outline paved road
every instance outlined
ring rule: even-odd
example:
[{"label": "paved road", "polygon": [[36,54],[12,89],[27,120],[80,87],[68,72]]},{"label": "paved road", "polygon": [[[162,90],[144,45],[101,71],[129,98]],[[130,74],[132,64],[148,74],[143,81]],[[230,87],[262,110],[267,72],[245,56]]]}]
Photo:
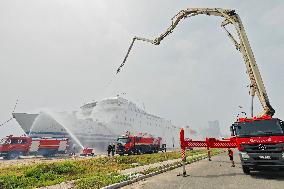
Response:
[{"label": "paved road", "polygon": [[161,174],[133,184],[122,188],[125,189],[190,189],[188,188],[197,189],[256,189],[280,189],[284,189],[284,172],[277,171],[273,171],[251,172],[251,175],[247,175],[243,174],[237,153],[235,153],[236,167],[232,168],[230,163],[226,154],[221,155],[213,157],[211,163],[207,160],[203,160],[186,166],[187,173],[191,175],[187,177],[177,177],[177,174],[181,172],[183,168],[178,168],[174,170]]}]

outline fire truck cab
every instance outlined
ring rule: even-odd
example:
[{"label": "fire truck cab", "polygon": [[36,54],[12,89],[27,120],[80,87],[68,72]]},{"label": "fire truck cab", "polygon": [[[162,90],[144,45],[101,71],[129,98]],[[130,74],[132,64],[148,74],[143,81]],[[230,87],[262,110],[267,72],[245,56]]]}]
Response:
[{"label": "fire truck cab", "polygon": [[22,155],[27,155],[29,151],[32,140],[30,137],[22,136],[24,137],[14,137],[11,135],[4,138],[0,141],[0,156],[1,156],[6,159],[14,159]]},{"label": "fire truck cab", "polygon": [[269,116],[264,116],[266,117],[249,119],[247,118],[241,118],[231,126],[232,137],[233,136],[237,137],[236,138],[237,147],[240,153],[240,157],[243,170],[244,173],[249,174],[251,169],[259,169],[265,167],[280,167],[284,168],[284,124],[281,120],[276,118],[272,118]]}]

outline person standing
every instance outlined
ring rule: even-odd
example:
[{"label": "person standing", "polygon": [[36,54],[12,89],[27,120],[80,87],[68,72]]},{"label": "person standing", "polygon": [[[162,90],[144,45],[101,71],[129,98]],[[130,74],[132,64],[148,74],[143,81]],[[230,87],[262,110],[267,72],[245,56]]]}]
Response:
[{"label": "person standing", "polygon": [[111,144],[109,144],[107,149],[108,155],[109,157],[110,155],[111,151],[112,153],[112,148],[113,148]]},{"label": "person standing", "polygon": [[230,166],[235,167],[235,164],[233,158],[233,152],[229,147],[228,150],[228,155],[230,160],[232,164],[232,165]]},{"label": "person standing", "polygon": [[113,157],[115,153],[115,144],[113,142],[112,147],[112,151],[111,149],[112,155]]},{"label": "person standing", "polygon": [[73,158],[76,154],[76,144],[73,144],[72,147],[71,152],[71,156],[73,156]]}]

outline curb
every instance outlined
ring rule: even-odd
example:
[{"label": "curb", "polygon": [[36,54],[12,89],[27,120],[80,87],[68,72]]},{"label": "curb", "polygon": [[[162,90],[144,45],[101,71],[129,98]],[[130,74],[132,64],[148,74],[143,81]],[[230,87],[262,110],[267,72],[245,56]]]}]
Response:
[{"label": "curb", "polygon": [[[136,178],[129,180],[118,183],[117,183],[100,188],[102,189],[116,189],[121,187],[126,186],[131,184],[142,180],[168,171],[181,167],[183,165],[182,163],[178,163],[178,164],[161,169],[158,171],[153,172],[145,175],[140,176]],[[192,158],[190,161],[186,162],[186,165],[202,160],[207,158],[207,154],[203,154],[201,155],[194,155],[198,157],[191,156],[193,157]],[[219,152],[215,154],[214,155],[214,156],[220,154],[224,152]]]}]

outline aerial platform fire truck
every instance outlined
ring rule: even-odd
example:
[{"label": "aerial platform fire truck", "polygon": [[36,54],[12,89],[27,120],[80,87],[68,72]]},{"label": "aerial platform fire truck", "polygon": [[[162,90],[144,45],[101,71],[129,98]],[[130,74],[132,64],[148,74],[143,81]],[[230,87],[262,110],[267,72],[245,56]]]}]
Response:
[{"label": "aerial platform fire truck", "polygon": [[162,139],[163,138],[159,137],[156,138],[150,135],[146,134],[132,135],[128,133],[127,134],[122,136],[118,137],[116,144],[116,154],[122,155],[127,154],[129,155],[136,154],[159,153],[157,152],[161,151],[165,151],[166,149],[166,145],[162,143]]},{"label": "aerial platform fire truck", "polygon": [[[272,118],[275,112],[269,101],[268,96],[257,65],[251,48],[242,22],[239,16],[234,10],[218,8],[188,8],[181,11],[172,18],[171,24],[166,31],[154,39],[148,39],[140,37],[134,37],[125,57],[122,63],[117,70],[118,74],[124,65],[134,44],[135,41],[139,40],[150,43],[154,45],[159,45],[164,38],[171,34],[178,24],[184,19],[199,15],[203,15],[220,17],[224,19],[221,26],[233,43],[238,51],[242,54],[250,81],[251,109],[251,117],[239,118],[237,120],[231,127],[232,137],[226,140],[219,140],[212,138],[207,138],[206,141],[199,141],[185,140],[182,130],[181,133],[181,147],[183,150],[188,147],[206,147],[207,149],[212,148],[238,148],[244,173],[249,174],[251,169],[257,169],[263,167],[284,167],[284,125],[282,120],[276,118]],[[256,93],[264,111],[256,116],[253,115],[253,100]],[[227,28],[227,26],[232,26],[236,31],[236,35],[233,35]],[[238,36],[238,41],[234,36]]]},{"label": "aerial platform fire truck", "polygon": [[263,116],[259,118],[256,117],[252,118],[240,118],[231,126],[232,136],[234,136],[236,141],[237,147],[239,151],[243,170],[244,173],[249,174],[251,169],[255,169],[263,167],[275,167],[284,168],[284,122],[276,118],[272,118],[269,116]]},{"label": "aerial platform fire truck", "polygon": [[16,159],[20,156],[37,155],[41,155],[46,157],[53,156],[57,154],[66,154],[68,148],[69,142],[68,138],[32,138],[28,136],[20,136],[18,137],[11,135],[4,138],[0,141],[0,156],[4,158],[5,159]]}]

